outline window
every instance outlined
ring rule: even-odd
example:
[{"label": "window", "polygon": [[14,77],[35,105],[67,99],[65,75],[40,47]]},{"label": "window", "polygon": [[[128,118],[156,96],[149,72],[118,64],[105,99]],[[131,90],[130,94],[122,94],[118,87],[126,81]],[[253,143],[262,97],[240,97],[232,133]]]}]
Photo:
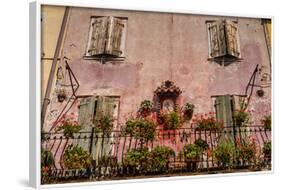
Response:
[{"label": "window", "polygon": [[239,39],[238,33],[237,22],[227,20],[224,20],[220,21],[207,21],[208,32],[209,44],[209,58],[211,58],[219,62],[231,62],[236,60],[241,57]]},{"label": "window", "polygon": [[233,112],[236,110],[240,110],[243,106],[243,101],[245,97],[246,96],[238,95],[221,95],[217,96],[213,96],[214,100],[214,105],[216,113],[216,119],[223,122],[224,126],[225,127],[229,128],[233,126],[233,121],[232,116],[233,118]]},{"label": "window", "polygon": [[113,58],[124,57],[126,31],[127,25],[127,18],[122,18],[109,16],[107,17],[95,17],[91,18],[91,24],[88,42],[86,54],[87,57],[100,58]]},{"label": "window", "polygon": [[[94,123],[93,121],[97,119],[101,118],[102,115],[107,115],[113,118],[113,129],[117,128],[118,119],[119,101],[120,97],[102,96],[92,96],[81,99],[79,107],[78,119],[78,123],[83,126],[81,132],[91,132],[93,128],[95,129]],[[76,142],[74,142],[82,147],[88,149],[90,148],[90,152],[92,153],[93,159],[97,163],[99,158],[103,156],[111,156],[114,152],[113,139],[112,135],[108,134],[104,134],[98,130],[93,137],[93,141],[90,141],[90,138],[86,138]]]}]

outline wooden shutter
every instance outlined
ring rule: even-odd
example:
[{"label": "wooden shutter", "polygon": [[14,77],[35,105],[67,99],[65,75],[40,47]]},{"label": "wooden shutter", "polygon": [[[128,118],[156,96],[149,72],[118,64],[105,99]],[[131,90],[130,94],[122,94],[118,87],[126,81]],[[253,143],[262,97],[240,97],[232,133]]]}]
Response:
[{"label": "wooden shutter", "polygon": [[216,115],[218,121],[223,121],[224,127],[231,127],[232,125],[232,97],[229,95],[224,95],[222,96],[218,96],[215,101]]},{"label": "wooden shutter", "polygon": [[216,57],[224,56],[226,53],[225,35],[224,32],[224,24],[219,22],[213,22],[209,24],[209,34],[210,46],[211,50],[210,53],[211,57],[217,58]]},{"label": "wooden shutter", "polygon": [[239,57],[239,53],[240,54],[238,49],[237,36],[238,38],[237,26],[234,22],[230,21],[225,21],[225,28],[226,40],[227,50],[227,54],[235,57]]},{"label": "wooden shutter", "polygon": [[[114,146],[113,148],[112,142],[114,140],[111,135],[108,139],[108,136],[103,134],[99,132],[95,134],[95,136],[92,147],[93,158],[98,164],[99,159],[104,156],[107,156],[112,155]],[[98,119],[104,115],[105,115],[109,116],[113,118],[115,114],[114,114],[117,108],[117,106],[118,102],[116,98],[100,96],[97,100],[97,108],[96,115],[95,119]]]},{"label": "wooden shutter", "polygon": [[83,130],[86,131],[91,131],[93,120],[93,115],[95,111],[95,102],[96,98],[94,97],[89,97],[81,99],[79,107],[78,119],[78,123],[83,126]]},{"label": "wooden shutter", "polygon": [[79,145],[81,147],[85,150],[89,151],[90,145],[91,143],[90,138],[84,138],[85,134],[88,136],[87,134],[92,131],[93,123],[93,115],[95,111],[95,102],[96,98],[94,97],[89,97],[81,99],[79,107],[78,118],[78,123],[84,127],[79,131],[82,132],[88,132],[84,134],[78,133],[74,134],[73,144],[75,145]]},{"label": "wooden shutter", "polygon": [[91,42],[89,50],[88,50],[90,55],[95,55],[104,54],[105,52],[106,38],[108,22],[108,18],[106,17],[103,17],[99,18],[94,18],[94,20],[92,24],[92,29]]},{"label": "wooden shutter", "polygon": [[108,20],[108,30],[107,37],[106,52],[108,54],[119,57],[122,53],[121,46],[122,37],[124,25],[122,22],[122,20],[117,18],[111,17],[109,17]]}]

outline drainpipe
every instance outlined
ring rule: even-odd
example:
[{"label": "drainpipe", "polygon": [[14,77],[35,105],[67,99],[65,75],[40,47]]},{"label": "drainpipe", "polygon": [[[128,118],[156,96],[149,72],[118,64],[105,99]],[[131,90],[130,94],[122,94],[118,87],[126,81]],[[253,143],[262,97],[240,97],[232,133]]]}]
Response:
[{"label": "drainpipe", "polygon": [[53,81],[57,64],[57,62],[59,58],[61,48],[65,31],[67,23],[68,16],[69,14],[69,7],[66,7],[62,22],[61,28],[60,30],[58,39],[55,51],[54,58],[52,62],[52,64],[46,90],[44,100],[43,98],[43,103],[41,113],[41,128],[42,130],[46,114],[47,106],[48,106],[50,102],[49,98],[51,93],[51,89],[53,84]]}]

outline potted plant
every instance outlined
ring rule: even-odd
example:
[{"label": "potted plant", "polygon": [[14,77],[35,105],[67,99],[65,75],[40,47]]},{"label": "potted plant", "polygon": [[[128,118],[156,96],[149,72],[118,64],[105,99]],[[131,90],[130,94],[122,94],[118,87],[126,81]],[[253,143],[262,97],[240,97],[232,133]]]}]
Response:
[{"label": "potted plant", "polygon": [[162,113],[162,116],[164,124],[164,129],[167,130],[173,130],[178,128],[182,126],[183,120],[181,117],[181,116],[178,112],[172,111],[167,113]]},{"label": "potted plant", "polygon": [[163,146],[157,146],[150,152],[149,156],[151,161],[150,166],[151,164],[151,171],[158,173],[162,173],[168,170],[169,160],[170,156],[176,155],[175,154],[175,153],[171,148]]},{"label": "potted plant", "polygon": [[66,98],[67,97],[66,92],[66,90],[62,88],[63,89],[59,89],[57,92],[57,97],[59,102],[63,102]]},{"label": "potted plant", "polygon": [[183,108],[183,111],[184,119],[188,121],[191,119],[194,111],[195,106],[194,105],[190,103],[186,103]]},{"label": "potted plant", "polygon": [[271,128],[271,115],[267,115],[269,116],[263,116],[265,117],[261,120],[264,128],[265,130],[269,130],[270,132]]},{"label": "potted plant", "polygon": [[75,146],[71,145],[67,147],[63,155],[63,163],[66,168],[71,169],[78,169],[89,168],[91,165],[91,156],[89,152],[85,150],[81,147],[77,145]]},{"label": "potted plant", "polygon": [[212,154],[215,159],[218,163],[219,168],[220,166],[224,168],[227,167],[232,167],[234,162],[236,151],[235,146],[233,142],[228,142],[223,140],[218,143],[218,144],[214,149]]},{"label": "potted plant", "polygon": [[153,105],[153,103],[149,100],[145,100],[143,101],[142,101],[140,105],[139,112],[142,117],[146,117],[150,115],[152,111]]},{"label": "potted plant", "polygon": [[149,167],[149,163],[147,158],[149,157],[149,153],[148,148],[144,148],[140,147],[140,148],[133,149],[128,151],[125,155],[124,162],[125,169],[124,173],[129,173],[127,174],[133,175],[139,173],[145,173],[147,172]]},{"label": "potted plant", "polygon": [[271,141],[267,141],[266,143],[265,141],[262,151],[263,151],[264,159],[266,163],[270,163],[271,161]]},{"label": "potted plant", "polygon": [[63,131],[65,137],[66,136],[68,138],[74,138],[74,133],[75,133],[79,132],[82,128],[82,126],[78,124],[78,123],[76,120],[75,122],[73,117],[69,117],[65,115],[64,115],[59,123],[59,126],[56,130],[56,132]]},{"label": "potted plant", "polygon": [[223,128],[223,124],[222,122],[218,122],[212,113],[208,113],[210,114],[206,114],[198,115],[196,116],[193,121],[195,125],[195,129],[198,130],[219,130]]},{"label": "potted plant", "polygon": [[243,110],[236,110],[235,112],[234,110],[233,116],[233,120],[236,127],[246,127],[248,125],[250,118],[250,114],[247,112]]},{"label": "potted plant", "polygon": [[136,138],[141,140],[141,142],[145,142],[154,140],[156,128],[157,126],[155,122],[148,118],[131,118],[126,122],[124,130],[125,134],[129,134]]},{"label": "potted plant", "polygon": [[102,132],[104,134],[109,135],[112,131],[114,124],[113,125],[114,120],[111,116],[107,115],[103,115],[102,113],[102,115],[94,120],[95,128],[97,132]]},{"label": "potted plant", "polygon": [[41,168],[42,182],[45,183],[49,182],[51,179],[51,175],[50,177],[52,167],[53,167],[55,163],[54,161],[54,157],[51,151],[47,150],[43,148],[41,150]]},{"label": "potted plant", "polygon": [[249,167],[256,159],[257,146],[254,140],[246,139],[245,138],[242,142],[240,141],[236,141],[236,159],[240,161],[240,160],[242,161],[244,166]]},{"label": "potted plant", "polygon": [[197,164],[200,160],[200,156],[202,152],[202,149],[195,144],[188,144],[184,146],[183,150],[184,158],[186,163],[187,169],[187,171],[195,171],[197,168]]}]

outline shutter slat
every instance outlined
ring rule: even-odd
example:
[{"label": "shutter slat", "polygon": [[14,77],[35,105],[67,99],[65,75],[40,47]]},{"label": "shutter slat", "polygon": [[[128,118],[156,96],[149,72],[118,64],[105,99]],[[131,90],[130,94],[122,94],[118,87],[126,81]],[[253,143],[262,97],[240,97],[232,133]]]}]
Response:
[{"label": "shutter slat", "polygon": [[95,18],[95,20],[92,24],[92,33],[90,49],[88,50],[90,54],[91,55],[95,55],[104,54],[106,40],[107,26],[107,17],[104,17],[100,18]]},{"label": "shutter slat", "polygon": [[225,32],[226,36],[227,54],[230,55],[237,57],[239,56],[238,46],[237,41],[237,26],[234,22],[230,21],[225,21]]},{"label": "shutter slat", "polygon": [[112,55],[119,57],[122,53],[121,46],[122,37],[124,24],[123,24],[121,19],[110,17],[109,18],[109,23],[108,30],[109,28],[108,36],[107,34],[108,40],[106,46],[106,53]]},{"label": "shutter slat", "polygon": [[223,26],[221,22],[213,22],[209,24],[209,32],[211,53],[211,57],[215,57],[213,58],[224,56],[226,53],[225,39],[224,30],[224,24]]}]

